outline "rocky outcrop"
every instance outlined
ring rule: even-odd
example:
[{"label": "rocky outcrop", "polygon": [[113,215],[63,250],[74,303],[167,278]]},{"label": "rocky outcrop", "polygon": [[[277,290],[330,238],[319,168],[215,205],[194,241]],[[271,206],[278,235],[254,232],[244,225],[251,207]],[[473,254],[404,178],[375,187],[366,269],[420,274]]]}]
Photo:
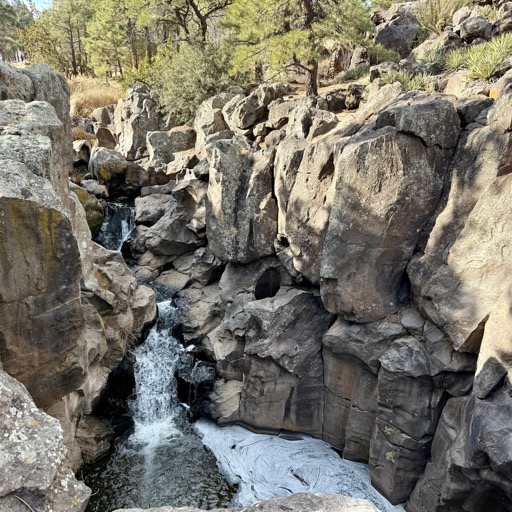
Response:
[{"label": "rocky outcrop", "polygon": [[71,471],[63,465],[66,455],[62,430],[58,421],[37,408],[24,386],[0,369],[0,431],[2,438],[2,449],[0,457],[0,512],[20,512],[30,509],[80,512],[84,511],[91,492],[82,482],[77,481]]},{"label": "rocky outcrop", "polygon": [[[138,286],[119,253],[107,251],[92,242],[89,224],[98,225],[101,206],[84,190],[75,186],[76,193],[70,194],[68,179],[72,164],[72,150],[69,114],[69,92],[64,77],[42,64],[19,72],[10,68],[4,87],[8,100],[0,102],[0,217],[0,357],[5,371],[25,384],[38,407],[42,407],[61,422],[45,420],[33,405],[26,406],[33,419],[25,418],[23,411],[15,414],[20,427],[33,429],[30,433],[20,432],[25,441],[33,434],[41,445],[26,452],[17,482],[3,492],[8,495],[0,500],[2,510],[20,510],[27,507],[19,498],[34,506],[56,511],[85,509],[89,491],[75,481],[70,469],[76,470],[82,462],[81,450],[76,440],[76,430],[82,416],[90,414],[106,384],[109,371],[120,363],[128,345],[134,342],[156,315],[155,295],[151,290]],[[13,400],[21,405],[27,395],[19,383]],[[13,409],[1,403],[1,417],[6,419]],[[31,481],[33,471],[40,471],[38,488]],[[44,436],[57,439],[55,445],[45,445]],[[51,478],[43,475],[45,463],[52,472]],[[41,464],[32,458],[39,455],[45,459]],[[8,427],[14,436],[14,427]]]},{"label": "rocky outcrop", "polygon": [[[377,512],[376,507],[366,500],[350,498],[337,495],[305,494],[298,494],[287,497],[277,498],[272,500],[259,502],[243,509],[236,508],[224,509],[213,509],[212,512],[220,512],[224,510],[234,512],[241,512],[242,510],[248,512],[277,512],[283,510],[287,510],[291,512],[349,512]],[[146,509],[146,512],[201,512],[201,509],[186,507],[182,508],[166,507]],[[143,509],[121,509],[114,512],[143,512]]]}]

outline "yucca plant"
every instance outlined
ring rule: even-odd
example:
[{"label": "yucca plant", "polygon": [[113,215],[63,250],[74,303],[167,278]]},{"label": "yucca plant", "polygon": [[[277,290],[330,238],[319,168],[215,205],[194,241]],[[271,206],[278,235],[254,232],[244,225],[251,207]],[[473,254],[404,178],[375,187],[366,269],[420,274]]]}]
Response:
[{"label": "yucca plant", "polygon": [[449,71],[453,72],[458,71],[462,69],[466,66],[468,49],[466,48],[458,48],[448,52],[445,56],[445,68]]},{"label": "yucca plant", "polygon": [[470,4],[472,0],[425,0],[419,3],[415,13],[421,27],[425,30],[439,34],[441,34],[455,12],[459,9]]},{"label": "yucca plant", "polygon": [[398,82],[402,85],[404,91],[421,90],[431,90],[433,87],[432,77],[425,73],[421,73],[414,75],[404,70],[392,71],[385,76],[382,80],[383,84],[388,84]]},{"label": "yucca plant", "polygon": [[468,78],[472,80],[488,80],[505,69],[507,60],[509,59],[512,53],[512,34],[508,33],[500,35],[487,43],[471,47],[466,54],[466,61],[465,66]]},{"label": "yucca plant", "polygon": [[343,78],[342,76],[343,81],[347,81],[356,80],[364,76],[369,73],[370,67],[369,65],[365,64],[360,64],[344,73]]}]

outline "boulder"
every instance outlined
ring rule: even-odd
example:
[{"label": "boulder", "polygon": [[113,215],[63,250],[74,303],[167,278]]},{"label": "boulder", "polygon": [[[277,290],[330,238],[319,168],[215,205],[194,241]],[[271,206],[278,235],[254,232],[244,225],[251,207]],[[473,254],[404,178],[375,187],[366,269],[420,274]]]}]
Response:
[{"label": "boulder", "polygon": [[[292,512],[377,512],[377,508],[367,500],[350,498],[341,495],[301,494],[293,494],[295,495],[259,502],[251,506],[242,508],[244,512],[278,512],[285,510]],[[183,508],[165,507],[152,509],[150,512],[202,512],[201,509],[187,507]],[[214,509],[210,512],[241,512],[242,509],[231,508],[229,509]],[[121,509],[113,512],[143,512],[143,509]]]},{"label": "boulder", "polygon": [[480,16],[471,17],[461,22],[460,27],[460,35],[462,39],[468,43],[470,43],[477,39],[489,40],[491,37],[492,28],[492,24],[487,21],[484,17]]},{"label": "boulder", "polygon": [[403,296],[404,270],[413,253],[420,229],[435,209],[441,193],[449,155],[447,151],[435,146],[427,148],[419,138],[389,129],[383,129],[369,134],[345,146],[335,157],[335,193],[324,244],[320,275],[322,299],[327,309],[351,321],[362,322],[375,321],[397,311]]},{"label": "boulder", "polygon": [[157,193],[141,197],[137,197],[135,200],[135,219],[136,223],[151,226],[158,222],[165,213],[166,209],[174,199],[171,195]]},{"label": "boulder", "polygon": [[84,322],[80,299],[80,284],[81,274],[80,255],[70,219],[49,182],[33,174],[24,164],[3,158],[0,176],[0,208],[2,220],[0,231],[0,336],[3,341],[0,348],[0,357],[6,371],[25,384],[38,405],[43,408],[80,386],[84,378],[80,362],[69,356],[76,347]]},{"label": "boulder", "polygon": [[127,98],[120,99],[115,109],[114,116],[114,124],[115,136],[118,142],[117,149],[121,155],[130,161],[136,160],[142,158],[147,150],[146,139],[148,132],[159,130],[161,118],[157,105],[144,90],[134,90],[129,94]]},{"label": "boulder", "polygon": [[200,105],[196,112],[193,125],[197,135],[195,147],[198,158],[203,159],[206,155],[205,148],[207,137],[209,136],[228,129],[228,127],[223,117],[222,110],[225,105],[237,95],[235,94],[227,93],[223,93],[206,100]]},{"label": "boulder", "polygon": [[[231,368],[226,367],[226,371],[234,372],[238,369],[243,375],[238,412],[226,417],[217,418],[221,423],[232,420],[235,415],[237,420],[262,429],[275,431],[281,428],[309,433],[318,437],[322,435],[324,392],[322,381],[323,367],[321,355],[321,340],[334,318],[325,311],[318,295],[282,286],[274,296],[246,303],[240,313],[231,315],[210,340],[216,354],[225,354],[227,359],[217,361],[221,367],[231,361]],[[234,351],[221,349],[225,344],[234,343]],[[243,354],[234,360],[237,342]]]},{"label": "boulder", "polygon": [[214,283],[205,287],[201,285],[194,284],[178,293],[175,301],[179,311],[182,335],[186,344],[198,342],[205,336],[220,324],[224,315],[220,300],[218,283]]},{"label": "boulder", "polygon": [[[454,157],[450,182],[434,217],[433,226],[428,223],[420,236],[422,252],[412,258],[407,270],[412,286],[413,300],[422,313],[447,333],[456,348],[466,351],[478,351],[483,331],[483,326],[496,302],[507,286],[507,262],[506,249],[509,245],[504,241],[507,219],[506,211],[509,206],[506,196],[510,175],[494,179],[499,169],[501,159],[506,150],[509,136],[491,132],[488,127],[473,125],[463,136]],[[487,262],[480,269],[479,260]]]},{"label": "boulder", "polygon": [[104,209],[100,201],[93,195],[89,193],[86,189],[74,184],[70,184],[70,190],[75,194],[85,210],[87,223],[91,231],[93,238],[99,231],[103,222],[104,216]]},{"label": "boulder", "polygon": [[15,68],[11,66],[6,62],[2,60],[0,63],[0,101],[17,99],[29,102],[33,100],[34,92],[34,87],[31,79],[27,75],[20,72]]},{"label": "boulder", "polygon": [[421,33],[421,28],[413,14],[409,11],[405,11],[396,16],[381,24],[378,25],[375,37],[375,42],[382,45],[386,48],[395,52],[403,58],[407,57],[417,43]]},{"label": "boulder", "polygon": [[293,258],[293,265],[297,272],[316,285],[320,285],[320,269],[323,243],[326,234],[331,206],[334,195],[334,152],[338,144],[343,144],[335,131],[332,135],[326,135],[307,145],[291,140],[286,140],[278,150],[276,159],[275,190],[279,208],[279,246],[278,251],[289,250]]},{"label": "boulder", "polygon": [[220,141],[207,147],[210,169],[206,208],[206,228],[210,249],[220,260],[245,263],[274,253],[273,243],[277,230],[277,208],[272,192],[274,150],[266,150],[253,152],[244,140],[237,139],[230,141]]},{"label": "boulder", "polygon": [[193,128],[186,126],[180,126],[167,131],[162,131],[148,132],[147,137],[147,145],[150,161],[149,165],[156,168],[164,167],[174,159],[174,154],[194,148],[196,138],[196,134]]},{"label": "boulder", "polygon": [[135,163],[127,160],[122,154],[116,151],[98,147],[94,147],[89,162],[89,172],[94,179],[101,185],[105,185],[108,190],[109,197],[117,197],[125,195],[133,196],[138,194],[142,187],[149,185],[149,177],[147,172],[141,167]]},{"label": "boulder", "polygon": [[512,460],[510,421],[511,410],[510,387],[509,383],[491,398],[484,401],[472,396],[450,399],[445,407],[432,443],[432,456],[409,501],[407,508],[412,512],[440,512],[448,507],[454,510],[474,510],[489,509],[503,512],[512,508],[512,492],[510,487]]},{"label": "boulder", "polygon": [[7,100],[0,103],[0,152],[4,158],[9,158],[24,163],[31,172],[50,181],[55,192],[66,209],[70,207],[68,180],[68,174],[72,167],[72,154],[70,136],[65,130],[65,126],[56,114],[55,110],[50,104],[40,101],[25,103],[20,100]]},{"label": "boulder", "polygon": [[62,430],[58,421],[37,408],[24,386],[8,375],[0,369],[0,431],[2,435],[2,449],[0,457],[0,512],[23,512],[29,508],[33,510],[52,510],[56,512],[84,512],[91,492],[82,482],[77,481],[71,472],[63,467],[66,451],[63,440]]}]

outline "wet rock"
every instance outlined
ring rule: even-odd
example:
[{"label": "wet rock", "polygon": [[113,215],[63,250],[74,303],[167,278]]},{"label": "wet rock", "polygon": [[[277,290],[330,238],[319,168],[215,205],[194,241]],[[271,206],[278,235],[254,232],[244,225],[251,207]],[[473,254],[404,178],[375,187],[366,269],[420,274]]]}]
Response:
[{"label": "wet rock", "polygon": [[79,421],[76,434],[76,438],[81,450],[82,455],[86,463],[92,462],[107,454],[111,449],[112,444],[115,438],[114,430],[108,421],[97,418],[93,416],[83,416]]},{"label": "wet rock", "polygon": [[233,141],[220,141],[208,147],[208,160],[210,164],[210,173],[206,207],[206,229],[211,251],[222,261],[248,262],[273,253],[273,243],[277,229],[277,208],[272,192],[272,172],[275,152],[271,150],[252,152],[243,140],[234,139]]}]

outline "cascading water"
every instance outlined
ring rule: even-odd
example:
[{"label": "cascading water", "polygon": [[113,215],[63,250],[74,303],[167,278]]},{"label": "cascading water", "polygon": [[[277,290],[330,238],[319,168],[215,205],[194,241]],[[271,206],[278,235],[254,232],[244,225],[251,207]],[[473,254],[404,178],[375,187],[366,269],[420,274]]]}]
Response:
[{"label": "cascading water", "polygon": [[134,423],[134,431],[118,440],[114,454],[88,467],[84,481],[97,492],[90,500],[87,512],[105,512],[119,508],[139,507],[144,508],[167,505],[180,506],[197,506],[208,508],[228,506],[235,492],[235,486],[229,485],[220,472],[213,454],[207,450],[193,430],[188,424],[178,400],[174,371],[183,347],[172,335],[172,330],[177,322],[177,312],[170,301],[159,303],[159,320],[150,332],[145,342],[135,350],[135,367],[136,397],[131,404]]},{"label": "cascading water", "polygon": [[96,242],[108,249],[113,250],[120,251],[124,242],[127,240],[135,225],[135,208],[125,204],[109,202],[106,207],[105,217],[100,231],[95,239]]}]

